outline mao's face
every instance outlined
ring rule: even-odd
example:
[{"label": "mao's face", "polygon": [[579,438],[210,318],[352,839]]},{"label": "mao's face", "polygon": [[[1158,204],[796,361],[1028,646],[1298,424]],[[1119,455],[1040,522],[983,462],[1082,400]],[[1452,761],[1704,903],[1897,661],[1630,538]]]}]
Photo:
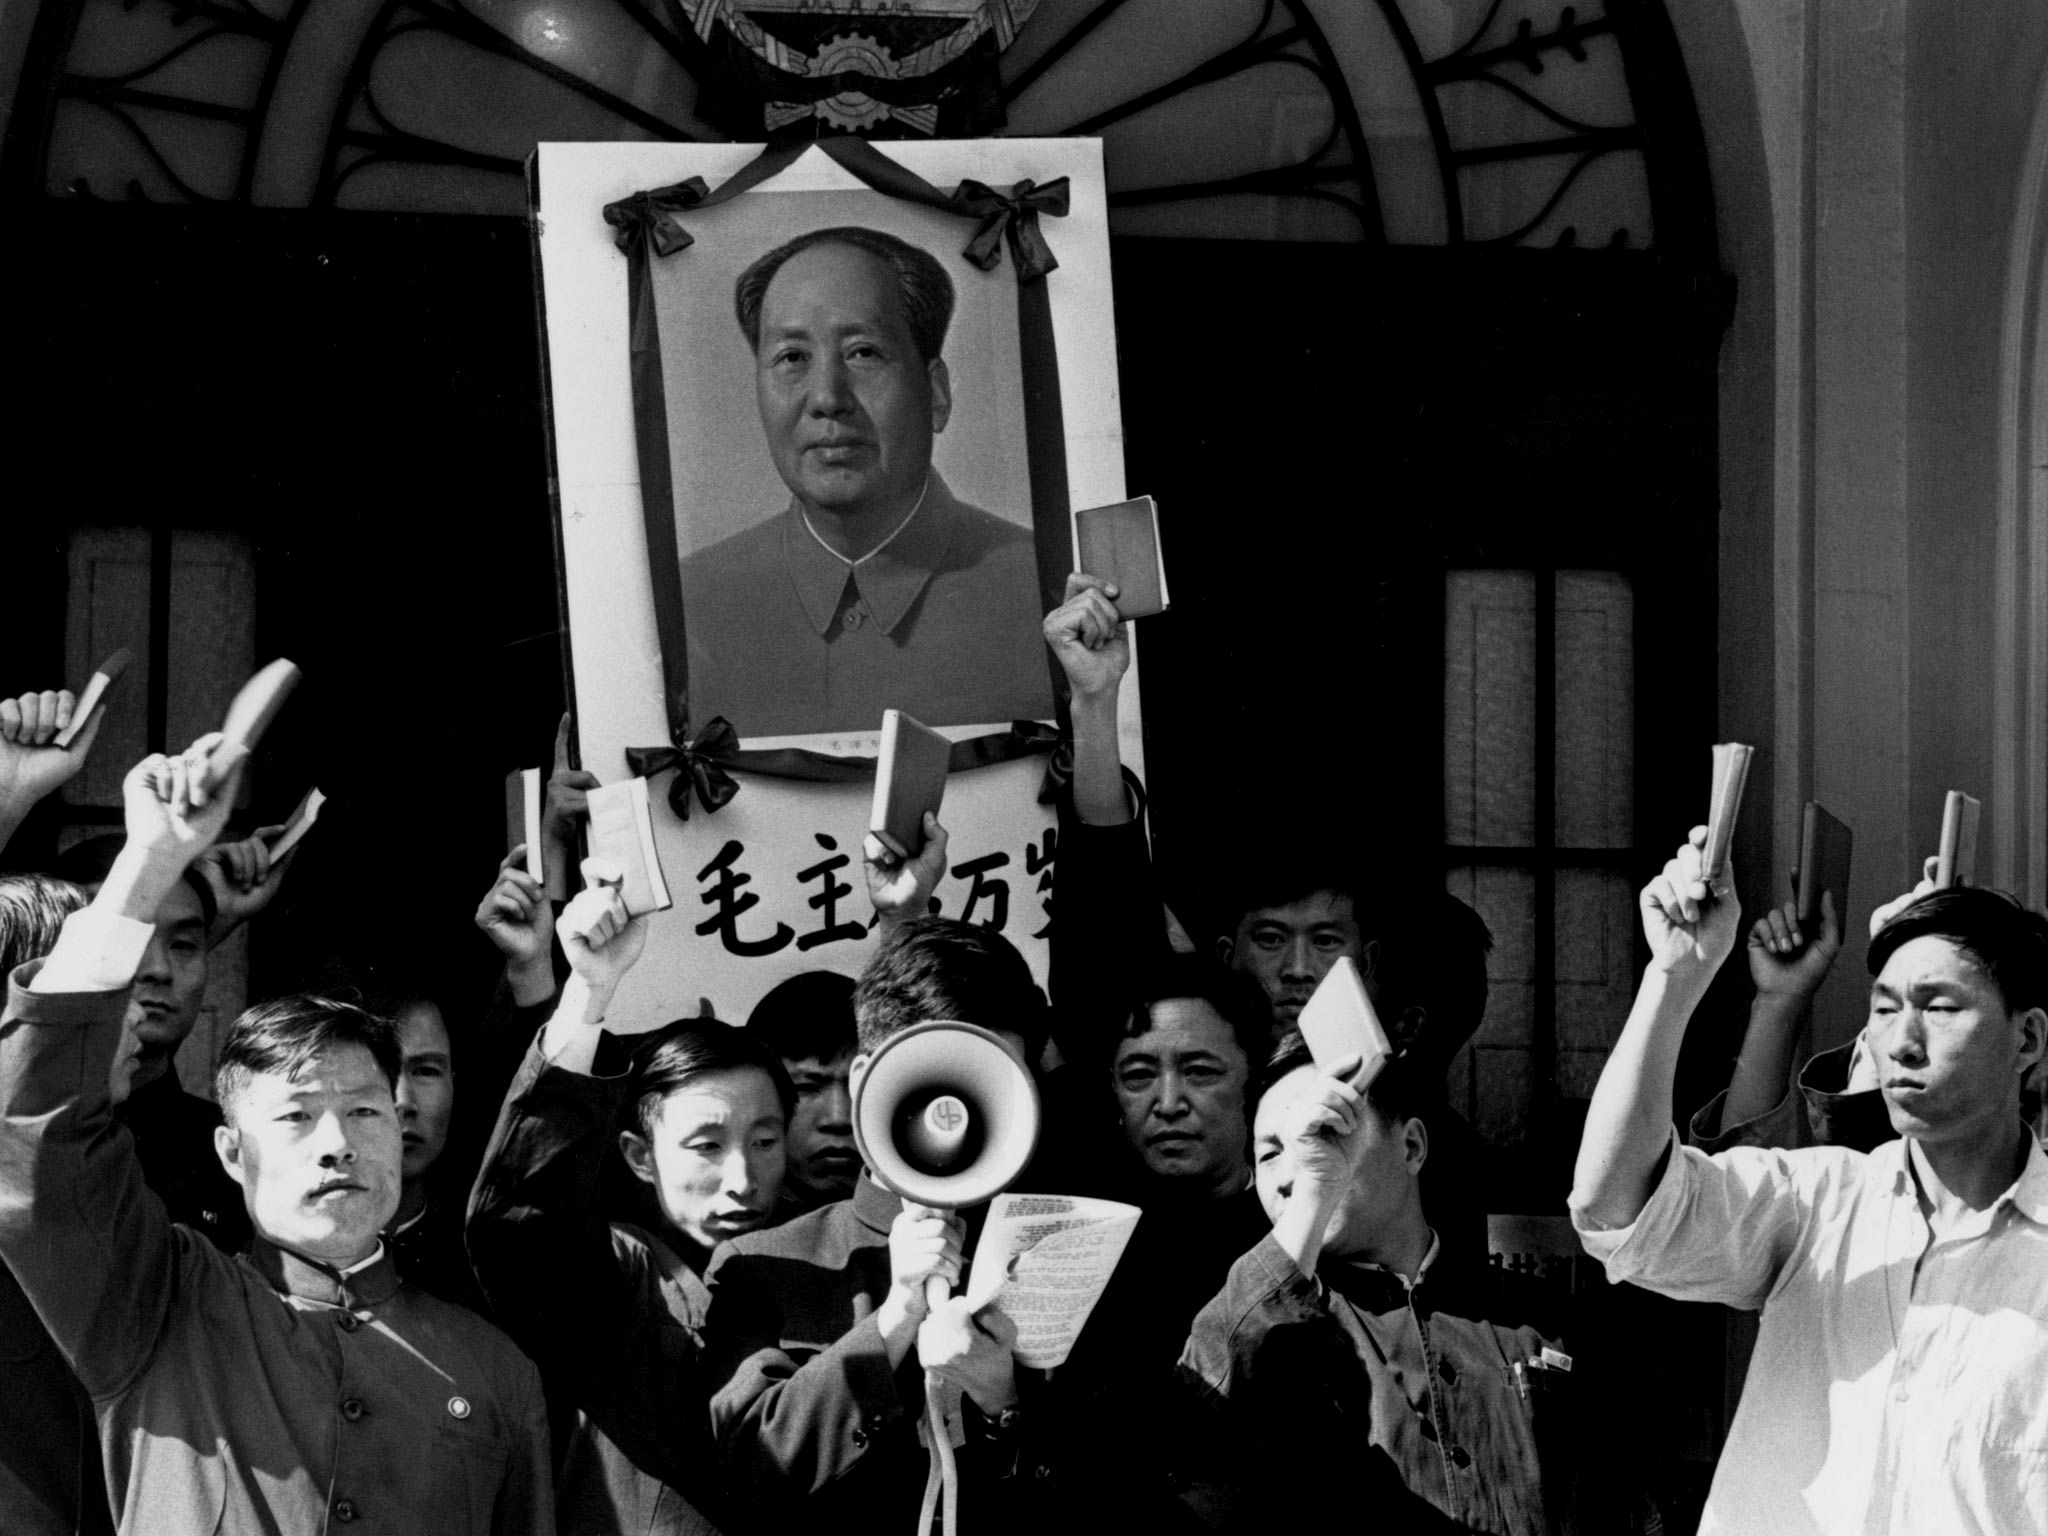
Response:
[{"label": "mao's face", "polygon": [[255,1076],[230,1105],[231,1123],[215,1132],[224,1165],[242,1189],[256,1231],[280,1246],[340,1267],[368,1257],[400,1199],[402,1146],[398,1114],[390,1082],[367,1047],[347,1042],[321,1053],[296,1079],[276,1073]]},{"label": "mao's face", "polygon": [[925,485],[934,434],[944,429],[951,405],[945,363],[918,357],[894,278],[883,261],[851,246],[827,244],[802,251],[779,268],[763,298],[757,359],[757,397],[768,447],[781,478],[813,513],[854,517],[872,513],[885,518],[909,511]]},{"label": "mao's face", "polygon": [[427,1172],[445,1149],[454,1105],[451,1046],[447,1028],[437,1005],[421,1000],[407,1006],[397,1018],[403,1055],[396,1100],[403,1141],[403,1176],[415,1180]]}]

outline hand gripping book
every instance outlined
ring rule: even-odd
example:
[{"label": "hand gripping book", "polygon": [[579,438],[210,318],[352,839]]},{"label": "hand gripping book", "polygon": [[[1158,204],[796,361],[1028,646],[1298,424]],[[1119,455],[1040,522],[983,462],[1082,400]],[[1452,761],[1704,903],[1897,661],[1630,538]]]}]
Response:
[{"label": "hand gripping book", "polygon": [[117,650],[102,662],[77,700],[70,723],[53,738],[52,745],[60,749],[67,749],[84,730],[109,689],[125,673],[132,661],[131,651],[123,648]]},{"label": "hand gripping book", "polygon": [[[289,660],[280,658],[260,669],[244,685],[230,705],[222,730],[223,741],[215,750],[212,762],[218,763],[222,751],[238,744],[253,752],[300,681],[301,670]],[[217,773],[209,769],[209,782],[218,782]]]},{"label": "hand gripping book", "polygon": [[927,811],[936,816],[943,801],[952,743],[902,711],[891,709],[884,712],[869,831],[899,859],[915,858],[924,846],[923,816]]},{"label": "hand gripping book", "polygon": [[654,838],[647,779],[638,777],[589,791],[589,837],[591,858],[608,861],[623,874],[621,894],[630,917],[671,908],[673,902],[661,868]]},{"label": "hand gripping book", "polygon": [[1391,1044],[1381,1024],[1356,964],[1349,956],[1339,957],[1300,1012],[1298,1027],[1318,1068],[1327,1071],[1351,1055],[1363,1060],[1363,1069],[1351,1080],[1362,1089],[1369,1086],[1392,1056]]},{"label": "hand gripping book", "polygon": [[1120,617],[1127,620],[1164,613],[1170,606],[1160,544],[1156,501],[1148,495],[1121,502],[1074,512],[1077,571],[1113,582],[1120,589],[1114,603]]}]

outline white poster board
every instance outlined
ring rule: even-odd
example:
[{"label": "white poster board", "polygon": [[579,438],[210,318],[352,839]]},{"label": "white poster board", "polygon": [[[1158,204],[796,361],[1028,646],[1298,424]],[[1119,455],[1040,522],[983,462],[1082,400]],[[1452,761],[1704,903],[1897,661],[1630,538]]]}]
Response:
[{"label": "white poster board", "polygon": [[[606,205],[698,175],[714,189],[761,153],[760,145],[548,144],[537,151],[538,238],[579,761],[606,782],[627,776],[626,750],[667,743],[663,673],[642,511],[629,352],[628,264],[602,214]],[[694,803],[686,822],[668,810],[665,776],[653,783],[657,843],[675,906],[652,917],[647,952],[620,989],[608,1026],[644,1030],[703,1007],[737,1023],[776,982],[810,968],[857,974],[874,947],[859,851],[871,794],[868,782],[824,785],[738,772],[739,794],[715,814]],[[1069,211],[1040,225],[1060,265],[1044,279],[1054,327],[1070,501],[1080,508],[1125,498],[1104,188],[1099,140],[1018,140],[882,144],[888,157],[945,191],[967,178],[997,186],[1069,178]],[[1042,983],[1057,850],[1051,808],[1036,801],[1046,759],[1030,756],[951,776],[944,807],[951,870],[936,892],[942,914],[998,927],[1024,954]],[[703,499],[726,519],[748,476],[761,488],[753,505],[776,493],[766,452],[733,409],[734,387],[695,382],[698,399],[669,400],[677,517],[684,552],[729,530],[724,522],[691,540],[686,488],[715,480],[723,488]],[[871,223],[892,227],[935,215],[876,192],[815,148],[756,189],[721,207],[680,216],[706,246],[720,221],[745,200],[766,194],[822,194],[817,225],[846,223],[863,199],[872,199]],[[990,487],[1016,458],[1013,445],[970,428],[999,423],[1004,407],[985,398],[960,402],[961,433],[940,434],[931,461],[962,501],[1005,499]],[[1123,761],[1143,776],[1136,646],[1119,718]],[[844,731],[774,740],[837,755],[873,753],[874,734]],[[985,279],[958,255],[974,228],[960,220],[948,246],[933,248],[963,289]],[[731,376],[751,391],[752,365],[734,324],[726,336],[705,325],[702,346],[739,353]],[[955,739],[988,731],[990,722],[941,725]],[[991,279],[1015,294],[1009,251]],[[686,263],[705,254],[696,247],[667,259]],[[997,336],[986,355],[1004,356]]]}]

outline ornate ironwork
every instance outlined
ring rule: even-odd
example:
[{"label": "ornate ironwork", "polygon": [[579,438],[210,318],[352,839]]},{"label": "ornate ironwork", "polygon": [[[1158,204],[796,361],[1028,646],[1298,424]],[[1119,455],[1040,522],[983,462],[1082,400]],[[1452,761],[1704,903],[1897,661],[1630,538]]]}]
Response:
[{"label": "ornate ironwork", "polygon": [[[704,36],[689,0],[361,0],[347,27],[331,25],[349,7],[324,0],[321,28],[306,27],[311,0],[44,0],[0,168],[9,189],[211,202],[513,210],[523,203],[523,155],[540,138],[720,139],[763,117],[768,87],[741,77]],[[1420,0],[1376,0],[1381,32],[1364,42],[1355,15],[1335,42],[1309,0],[1246,2],[1243,29],[1120,99],[1061,109],[1101,80],[1106,60],[1134,76],[1181,44],[1182,0],[1100,0],[1092,6],[1044,4],[1002,64],[1001,110],[1027,105],[1030,130],[1111,137],[1111,207],[1126,210],[1254,197],[1339,208],[1365,243],[1388,240],[1389,175],[1367,122],[1413,121],[1433,163],[1434,227],[1447,245],[1579,242],[1582,222],[1598,218],[1592,241],[1641,244],[1696,240],[1707,227],[1704,158],[1675,44],[1657,0],[1605,0],[1598,13],[1548,0],[1496,0],[1455,44],[1426,50],[1415,23]],[[1314,119],[1306,133],[1269,133],[1263,162],[1205,169],[1196,153],[1142,156],[1191,174],[1120,180],[1116,145],[1174,136],[1218,89],[1285,94]],[[1474,178],[1513,177],[1512,223],[1474,213]],[[1589,171],[1625,162],[1647,195],[1584,196]],[[906,110],[868,123],[874,136],[915,137],[929,116]],[[326,93],[325,142],[288,145],[289,134],[316,135],[303,95]],[[1405,80],[1406,99],[1359,102],[1357,80]],[[1368,47],[1398,52],[1401,70],[1374,74],[1354,54]],[[281,115],[276,93],[288,62],[298,103]],[[1398,189],[1408,204],[1431,193],[1410,173]],[[1144,37],[1145,57],[1120,60]],[[1231,152],[1254,144],[1252,124]]]}]

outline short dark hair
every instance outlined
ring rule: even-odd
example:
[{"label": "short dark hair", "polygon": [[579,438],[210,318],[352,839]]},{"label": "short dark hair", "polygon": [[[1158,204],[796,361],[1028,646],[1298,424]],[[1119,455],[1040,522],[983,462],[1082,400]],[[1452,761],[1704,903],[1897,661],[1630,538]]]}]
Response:
[{"label": "short dark hair", "polygon": [[933,1020],[951,1020],[1014,1033],[1025,1041],[1027,1063],[1035,1063],[1043,1050],[1048,1027],[1045,1002],[1021,953],[995,930],[949,918],[923,915],[901,923],[883,941],[856,984],[853,998],[859,1050],[870,1053],[902,1030]]},{"label": "short dark hair", "polygon": [[1124,1039],[1138,1038],[1152,1030],[1151,1007],[1173,999],[1205,1002],[1228,1024],[1251,1073],[1255,1074],[1272,1050],[1275,1026],[1271,1005],[1262,987],[1245,975],[1229,970],[1213,957],[1198,953],[1170,952],[1146,968],[1123,1030]]},{"label": "short dark hair", "polygon": [[[96,887],[105,881],[126,842],[124,834],[105,834],[86,838],[59,852],[54,868],[59,877],[83,887]],[[182,879],[197,894],[206,928],[211,929],[218,913],[218,903],[213,889],[195,862],[184,869]]]},{"label": "short dark hair", "polygon": [[775,248],[755,260],[740,274],[735,287],[735,310],[739,326],[752,349],[760,345],[760,314],[767,290],[782,265],[804,251],[823,244],[838,244],[854,248],[881,260],[892,272],[912,339],[924,363],[940,358],[955,304],[954,284],[939,261],[926,251],[886,232],[858,226],[839,226],[810,231]]},{"label": "short dark hair", "polygon": [[1234,862],[1220,890],[1219,914],[1229,930],[1235,930],[1248,914],[1262,907],[1284,907],[1325,892],[1349,898],[1365,938],[1372,938],[1372,925],[1366,922],[1372,889],[1366,882],[1366,870],[1377,861],[1351,836],[1324,828],[1302,815],[1260,834],[1261,845]]},{"label": "short dark hair", "polygon": [[1903,944],[1926,935],[1946,939],[1973,959],[1995,983],[2009,1012],[2048,1006],[2048,919],[2028,909],[2010,894],[1992,888],[1955,886],[1928,893],[1897,914],[1873,937],[1868,950],[1868,969],[1877,976],[1891,957]]},{"label": "short dark hair", "polygon": [[765,1042],[743,1029],[712,1018],[680,1020],[658,1030],[659,1039],[635,1059],[629,1096],[634,1123],[642,1135],[652,1137],[663,1101],[703,1075],[724,1071],[757,1069],[769,1076],[787,1121],[793,1114],[796,1094],[793,1084],[780,1059]]},{"label": "short dark hair", "polygon": [[330,959],[311,979],[310,990],[320,995],[347,1002],[396,1023],[405,1009],[421,1004],[433,1006],[441,1015],[453,1043],[453,1025],[423,970],[394,956],[350,954]]},{"label": "short dark hair", "polygon": [[746,1030],[785,1062],[807,1060],[830,1062],[856,1048],[853,1002],[854,979],[835,972],[819,970],[799,973],[782,981],[761,998],[747,1018]]},{"label": "short dark hair", "polygon": [[318,1056],[340,1045],[357,1044],[369,1050],[394,1093],[404,1062],[397,1028],[388,1020],[353,1003],[315,993],[293,993],[249,1008],[236,1019],[223,1042],[215,1073],[215,1098],[231,1122],[234,1102],[257,1075],[281,1075],[293,1081],[300,1077]]},{"label": "short dark hair", "polygon": [[[1412,1118],[1424,1118],[1422,1085],[1412,1065],[1399,1057],[1385,1064],[1367,1092],[1367,1100],[1386,1125],[1393,1126]],[[1304,1067],[1314,1069],[1315,1061],[1304,1038],[1298,1030],[1289,1030],[1276,1045],[1257,1076],[1256,1087],[1249,1101],[1249,1112],[1255,1117],[1258,1104],[1281,1080]]]},{"label": "short dark hair", "polygon": [[87,905],[88,897],[76,883],[46,875],[32,873],[0,875],[0,983],[21,964],[47,956],[56,944],[65,917]]},{"label": "short dark hair", "polygon": [[[1388,911],[1379,925],[1374,989],[1384,1000],[1385,1023],[1396,1036],[1392,1045],[1406,1054],[1415,1070],[1441,1072],[1482,1024],[1489,991],[1488,958],[1494,943],[1489,927],[1472,907],[1446,892],[1428,893]],[[1400,1035],[1405,1015],[1412,1006],[1424,1010],[1423,1024],[1409,1036]]]}]

